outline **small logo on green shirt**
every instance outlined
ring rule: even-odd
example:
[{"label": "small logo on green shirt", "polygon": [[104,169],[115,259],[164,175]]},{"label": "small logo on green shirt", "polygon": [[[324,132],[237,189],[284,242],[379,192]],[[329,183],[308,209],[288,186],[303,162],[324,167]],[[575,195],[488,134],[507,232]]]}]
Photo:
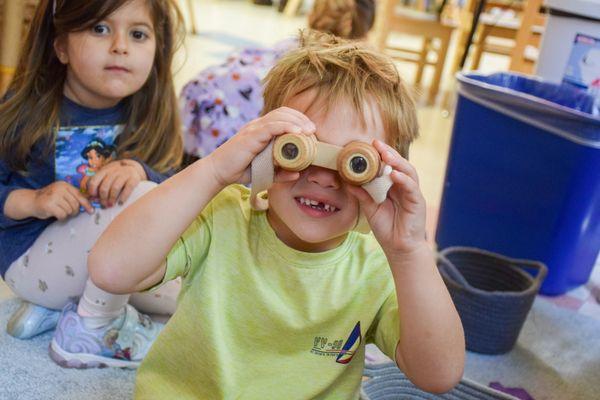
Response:
[{"label": "small logo on green shirt", "polygon": [[352,360],[362,341],[362,336],[360,328],[360,321],[358,321],[352,330],[345,342],[341,339],[329,341],[328,337],[320,336],[315,336],[311,353],[322,356],[336,357],[336,363],[347,364]]}]

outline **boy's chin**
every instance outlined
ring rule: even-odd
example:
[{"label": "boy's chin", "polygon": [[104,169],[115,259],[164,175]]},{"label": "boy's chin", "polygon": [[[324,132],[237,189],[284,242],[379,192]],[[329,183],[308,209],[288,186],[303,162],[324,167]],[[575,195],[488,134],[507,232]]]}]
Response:
[{"label": "boy's chin", "polygon": [[336,247],[344,241],[348,232],[322,232],[317,234],[312,230],[300,230],[294,229],[293,232],[299,242],[304,244],[302,246],[323,250],[331,249]]}]

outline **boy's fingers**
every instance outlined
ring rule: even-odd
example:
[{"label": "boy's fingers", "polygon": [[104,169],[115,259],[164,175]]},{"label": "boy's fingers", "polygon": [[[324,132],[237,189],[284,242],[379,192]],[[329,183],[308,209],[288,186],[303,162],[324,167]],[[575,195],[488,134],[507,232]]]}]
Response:
[{"label": "boy's fingers", "polygon": [[393,168],[402,172],[410,176],[414,181],[418,183],[419,181],[418,175],[415,168],[392,147],[383,142],[376,140],[375,145],[376,149],[380,152],[382,156],[382,160]]},{"label": "boy's fingers", "polygon": [[315,124],[303,113],[295,109],[288,107],[284,106],[274,111],[281,111],[282,114],[288,115],[294,118],[298,122],[300,126],[302,126],[305,132],[310,133],[315,132],[316,128]]},{"label": "boy's fingers", "polygon": [[391,176],[392,182],[398,185],[402,188],[402,198],[409,201],[413,203],[419,203],[421,200],[421,195],[418,184],[409,176],[401,172],[397,171],[392,171]]},{"label": "boy's fingers", "polygon": [[261,130],[258,134],[260,135],[259,138],[262,142],[268,142],[275,136],[280,135],[284,133],[289,133],[302,134],[302,128],[295,124],[285,121],[272,121],[264,124]]},{"label": "boy's fingers", "polygon": [[405,159],[396,157],[392,155],[388,152],[383,152],[382,159],[384,163],[390,166],[393,170],[401,172],[410,177],[418,186],[419,182],[418,175],[416,171],[413,166],[408,163]]},{"label": "boy's fingers", "polygon": [[361,209],[363,210],[368,217],[372,215],[376,210],[378,205],[371,197],[368,192],[361,187],[358,186],[348,185],[347,189],[350,194],[355,197],[359,201]]},{"label": "boy's fingers", "polygon": [[[273,115],[268,117],[267,120],[280,121],[285,121],[293,123],[301,127],[304,133],[310,133],[314,132],[316,128],[313,122],[304,115],[300,113],[295,110],[291,109],[282,110],[278,109]],[[288,110],[295,111],[290,113]]]}]

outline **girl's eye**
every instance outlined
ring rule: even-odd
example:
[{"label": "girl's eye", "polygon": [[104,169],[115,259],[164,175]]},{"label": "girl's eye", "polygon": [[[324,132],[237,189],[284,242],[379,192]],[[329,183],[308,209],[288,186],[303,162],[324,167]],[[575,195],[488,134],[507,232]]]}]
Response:
[{"label": "girl's eye", "polygon": [[101,24],[96,24],[92,29],[94,33],[102,35],[103,34],[105,34],[109,32],[109,29],[107,25]]},{"label": "girl's eye", "polygon": [[134,39],[139,40],[143,40],[147,38],[148,36],[146,33],[138,30],[131,32],[131,35]]}]

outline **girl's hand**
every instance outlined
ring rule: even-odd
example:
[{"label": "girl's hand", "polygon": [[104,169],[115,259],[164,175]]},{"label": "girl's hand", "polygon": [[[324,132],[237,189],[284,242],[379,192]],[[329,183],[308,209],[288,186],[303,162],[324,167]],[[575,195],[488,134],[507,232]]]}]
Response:
[{"label": "girl's hand", "polygon": [[365,214],[375,236],[388,257],[403,257],[427,245],[425,235],[425,226],[426,206],[424,198],[420,190],[418,178],[415,168],[392,147],[376,139],[373,144],[380,154],[383,162],[392,167],[391,177],[393,184],[388,193],[387,199],[378,205],[362,187],[348,185],[348,191],[358,199],[362,210]]},{"label": "girl's hand", "polygon": [[79,213],[81,205],[91,215],[94,210],[87,198],[76,188],[72,185],[63,181],[57,181],[41,189],[36,190],[33,200],[33,217],[40,219],[45,219],[53,217],[59,220],[64,220]]},{"label": "girl's hand", "polygon": [[259,118],[249,122],[236,134],[207,157],[210,162],[216,181],[223,187],[236,182],[245,183],[250,182],[250,174],[249,167],[254,158],[264,149],[275,136],[285,133],[312,134],[317,129],[312,121],[302,113],[294,109],[286,107],[280,107]]},{"label": "girl's hand", "polygon": [[118,199],[120,204],[124,203],[129,197],[137,185],[143,180],[148,179],[141,164],[133,160],[127,159],[123,159],[110,162],[104,166],[89,179],[86,190],[88,194],[91,198],[98,198],[103,207],[111,207],[115,205]]}]

